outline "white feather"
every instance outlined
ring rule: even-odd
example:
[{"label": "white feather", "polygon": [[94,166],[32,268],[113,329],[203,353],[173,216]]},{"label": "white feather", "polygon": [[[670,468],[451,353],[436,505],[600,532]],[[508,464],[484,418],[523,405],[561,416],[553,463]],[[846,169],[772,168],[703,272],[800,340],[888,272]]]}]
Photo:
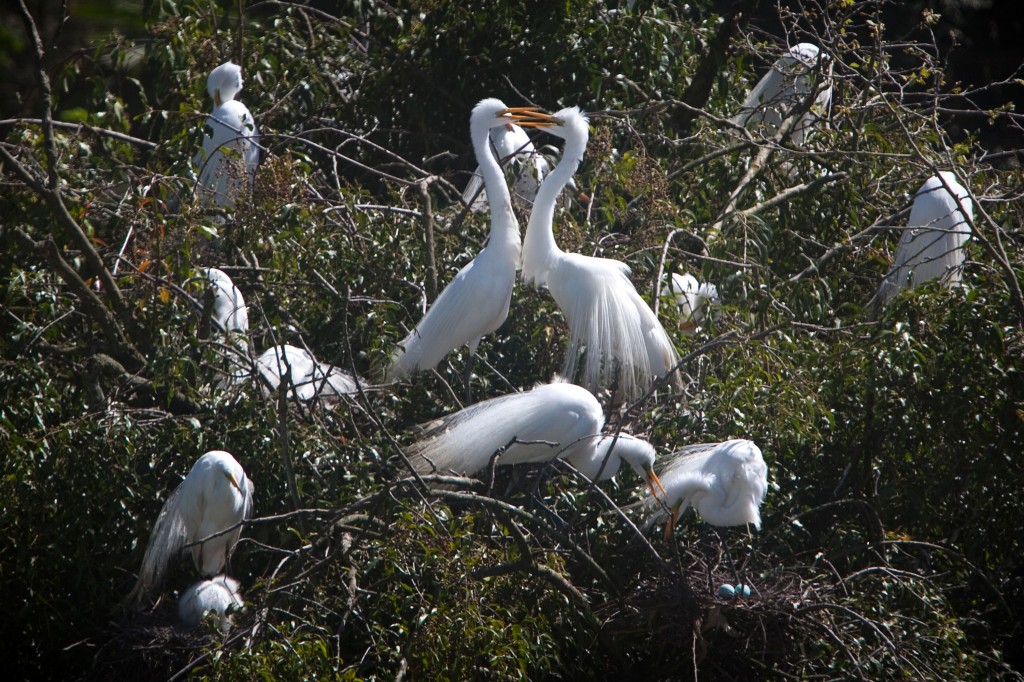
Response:
[{"label": "white feather", "polygon": [[717,288],[713,283],[701,283],[693,276],[689,274],[671,273],[662,289],[661,297],[674,299],[679,309],[680,330],[687,334],[693,334],[704,320],[711,306],[718,304],[719,300]]},{"label": "white feather", "polygon": [[286,344],[270,347],[260,355],[256,362],[257,370],[265,383],[264,387],[271,395],[276,393],[283,379],[287,382],[289,389],[299,400],[308,401],[317,397],[324,398],[337,396],[352,395],[358,392],[357,379],[350,374],[334,366],[318,362],[314,356],[305,349]]},{"label": "white feather", "polygon": [[208,615],[216,616],[219,621],[219,627],[222,633],[228,633],[233,624],[233,613],[242,610],[243,604],[238,581],[223,575],[195,583],[184,592],[179,600],[178,607],[179,618],[186,627],[196,627]]},{"label": "white feather", "polygon": [[204,203],[231,208],[237,196],[249,187],[259,161],[258,132],[254,119],[246,106],[234,98],[242,87],[241,70],[237,65],[227,62],[214,69],[208,78],[208,89],[215,105],[205,124],[210,131],[204,136],[202,149],[192,161],[199,171],[199,185],[197,190]]}]

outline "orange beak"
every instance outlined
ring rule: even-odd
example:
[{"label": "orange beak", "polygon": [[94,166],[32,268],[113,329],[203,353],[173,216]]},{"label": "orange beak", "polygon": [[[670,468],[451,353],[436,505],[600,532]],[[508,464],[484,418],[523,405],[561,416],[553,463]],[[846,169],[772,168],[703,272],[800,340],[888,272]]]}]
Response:
[{"label": "orange beak", "polygon": [[681,502],[675,505],[672,509],[664,530],[664,540],[667,541],[672,538],[674,527],[678,519],[680,512]]},{"label": "orange beak", "polygon": [[512,115],[513,122],[522,127],[545,127],[555,125],[559,125],[563,122],[556,117],[540,111],[537,107],[509,107],[504,110],[503,114],[507,113]]},{"label": "orange beak", "polygon": [[[658,501],[667,506],[667,494],[659,478],[652,468],[645,472],[645,476],[648,487],[653,497]],[[658,494],[658,490],[665,499],[663,500],[659,499]]]}]

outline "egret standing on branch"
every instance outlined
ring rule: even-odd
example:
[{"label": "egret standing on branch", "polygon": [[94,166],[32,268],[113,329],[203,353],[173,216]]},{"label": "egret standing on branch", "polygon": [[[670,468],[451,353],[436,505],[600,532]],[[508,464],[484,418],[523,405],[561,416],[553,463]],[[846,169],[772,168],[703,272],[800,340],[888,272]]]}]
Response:
[{"label": "egret standing on branch", "polygon": [[751,440],[736,439],[719,443],[692,445],[673,453],[660,475],[667,499],[667,508],[653,495],[645,500],[644,505],[660,507],[647,524],[651,525],[666,518],[665,535],[669,536],[682,511],[691,506],[711,526],[730,526],[751,524],[760,529],[760,507],[767,490],[767,467],[760,450]]},{"label": "egret standing on branch", "polygon": [[450,351],[469,343],[469,356],[466,361],[466,386],[472,367],[472,361],[482,337],[498,329],[507,318],[516,273],[520,262],[521,240],[518,222],[512,209],[510,195],[503,173],[489,146],[489,131],[516,122],[527,108],[509,108],[499,100],[491,98],[481,101],[473,110],[470,121],[472,142],[488,194],[491,211],[491,225],[487,245],[470,263],[464,266],[438,297],[414,329],[402,342],[393,355],[384,380],[390,383],[417,372],[434,368]]},{"label": "egret standing on branch", "polygon": [[925,181],[915,196],[907,226],[898,244],[892,268],[883,280],[875,297],[874,309],[883,306],[902,289],[934,279],[947,286],[960,282],[965,254],[964,245],[971,235],[968,220],[973,221],[973,205],[968,192],[957,180],[953,172],[943,171]]},{"label": "egret standing on branch", "polygon": [[710,283],[700,283],[693,275],[687,274],[672,273],[663,288],[661,294],[662,298],[674,298],[679,310],[680,330],[687,334],[694,334],[705,318],[710,308],[719,302],[717,287]]},{"label": "egret standing on branch", "polygon": [[235,198],[243,191],[249,187],[259,162],[258,133],[253,117],[245,105],[234,99],[242,87],[241,67],[229,61],[215,68],[209,75],[207,83],[208,91],[214,102],[214,108],[206,122],[209,133],[204,135],[202,151],[197,154],[192,163],[199,169],[199,194],[204,203],[211,203],[228,208],[233,207]]},{"label": "egret standing on branch", "polygon": [[525,282],[547,287],[566,319],[571,335],[562,375],[570,379],[576,376],[581,352],[586,353],[580,383],[594,392],[604,387],[615,387],[622,398],[631,401],[641,397],[657,377],[666,376],[679,360],[676,349],[650,307],[640,296],[629,279],[630,268],[620,261],[565,252],[558,247],[553,234],[554,209],[558,196],[574,174],[584,154],[589,137],[588,120],[576,106],[550,115],[533,112],[520,125],[538,127],[565,140],[565,147],[560,161],[541,186],[530,217],[524,242],[522,275]]},{"label": "egret standing on branch", "polygon": [[795,146],[802,147],[818,119],[826,115],[831,104],[832,88],[831,78],[832,65],[826,56],[821,56],[819,47],[811,43],[801,43],[789,49],[787,54],[776,61],[772,68],[749,93],[740,110],[731,121],[737,125],[753,129],[763,124],[763,135],[767,138],[774,136],[784,120],[795,111],[802,111],[808,97],[813,93],[813,102],[792,129],[790,139]]},{"label": "egret standing on branch", "polygon": [[164,504],[153,530],[143,561],[141,572],[129,600],[137,605],[147,596],[161,588],[169,564],[184,547],[189,546],[196,569],[203,578],[215,576],[223,570],[241,532],[240,524],[251,516],[253,486],[241,466],[233,456],[223,451],[210,451],[199,458],[185,479],[175,490]]}]

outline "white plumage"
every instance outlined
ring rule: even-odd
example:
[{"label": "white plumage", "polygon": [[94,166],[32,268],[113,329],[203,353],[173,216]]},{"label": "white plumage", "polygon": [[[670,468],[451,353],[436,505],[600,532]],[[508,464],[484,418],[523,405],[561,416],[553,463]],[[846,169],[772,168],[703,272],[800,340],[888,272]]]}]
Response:
[{"label": "white plumage", "polygon": [[137,603],[162,586],[168,565],[184,547],[189,546],[195,566],[202,577],[215,576],[223,570],[241,532],[240,523],[251,516],[253,486],[242,467],[232,455],[224,451],[209,451],[198,459],[185,479],[167,499],[154,526],[137,583],[130,598]]},{"label": "white plumage", "polygon": [[203,270],[211,286],[213,297],[213,305],[212,316],[218,327],[219,331],[223,333],[228,341],[236,345],[241,349],[247,349],[248,317],[247,308],[242,293],[234,284],[231,278],[221,270],[216,268],[208,268]]},{"label": "white plumage", "polygon": [[710,283],[701,283],[692,275],[688,274],[672,273],[666,282],[661,293],[662,298],[673,298],[679,308],[680,330],[687,334],[694,334],[702,323],[711,307],[719,302],[717,287]]},{"label": "white plumage", "polygon": [[652,495],[645,500],[646,505],[659,507],[650,520],[649,526],[671,515],[666,530],[666,534],[675,523],[681,511],[692,506],[706,522],[715,526],[729,526],[751,524],[760,529],[760,507],[767,490],[767,467],[760,450],[751,440],[737,439],[718,443],[695,445],[683,448],[669,456],[667,464],[659,473],[670,511],[666,511],[659,501]]},{"label": "white plumage", "polygon": [[916,194],[907,227],[904,231],[896,250],[893,266],[880,285],[877,295],[878,302],[883,306],[902,289],[937,278],[945,285],[959,284],[965,255],[964,245],[970,236],[968,218],[973,222],[973,205],[968,192],[957,180],[953,173],[943,170],[939,175],[929,178]]},{"label": "white plumage", "polygon": [[[788,53],[776,61],[772,68],[749,93],[740,110],[732,119],[733,123],[753,129],[763,126],[762,134],[769,138],[775,134],[785,118],[794,110],[801,107],[812,91],[817,92],[811,106],[791,130],[790,139],[795,146],[803,146],[818,119],[827,115],[832,95],[832,63],[826,57],[822,57],[822,66],[819,68],[819,47],[811,43],[801,43],[789,49]],[[819,86],[824,78],[823,88]]]},{"label": "white plumage", "polygon": [[203,202],[230,208],[239,194],[249,187],[259,162],[258,131],[251,113],[245,105],[234,99],[242,87],[241,68],[229,61],[215,68],[209,75],[207,83],[208,91],[214,102],[214,107],[206,122],[209,132],[204,135],[202,150],[196,155],[193,161],[199,172],[199,184],[198,191]]},{"label": "white plumage", "polygon": [[647,484],[653,497],[665,492],[659,479],[653,468],[656,456],[655,448],[649,442],[621,431],[617,436],[607,435],[583,444],[581,448],[575,448],[565,459],[589,479],[597,481],[608,480],[615,476],[624,460]]},{"label": "white plumage", "polygon": [[580,383],[592,390],[614,386],[625,400],[635,400],[643,395],[655,378],[667,375],[678,360],[676,349],[650,307],[637,292],[629,278],[630,269],[621,261],[562,252],[553,236],[553,215],[557,197],[576,170],[584,154],[589,137],[588,122],[576,106],[559,111],[553,116],[534,114],[534,125],[566,140],[562,159],[541,186],[528,225],[523,247],[522,276],[525,282],[547,287],[566,319],[570,334],[567,356],[562,373],[566,378],[575,378],[582,351],[585,355]]},{"label": "white plumage", "polygon": [[521,241],[518,222],[512,209],[510,194],[500,167],[489,148],[489,134],[492,129],[502,127],[515,120],[514,112],[498,99],[482,100],[473,110],[470,122],[471,136],[475,153],[491,200],[491,223],[488,243],[475,259],[464,267],[441,293],[415,328],[402,342],[391,358],[391,364],[386,373],[385,381],[392,382],[417,372],[434,368],[450,351],[469,343],[470,362],[483,336],[497,330],[507,318],[516,273],[520,260]]},{"label": "white plumage", "polygon": [[198,626],[201,621],[209,615],[216,616],[222,633],[226,634],[233,625],[233,614],[243,608],[243,602],[238,581],[223,575],[197,582],[187,589],[179,599],[178,608],[179,618],[184,625],[191,628]]},{"label": "white plumage", "polygon": [[267,349],[256,359],[256,366],[264,386],[270,393],[275,394],[283,379],[287,382],[289,389],[299,400],[308,401],[316,397],[324,398],[337,396],[352,395],[358,392],[357,379],[350,374],[332,365],[321,363],[307,350],[287,344],[281,344]]},{"label": "white plumage", "polygon": [[485,467],[499,449],[506,448],[497,464],[510,464],[549,461],[557,457],[568,458],[577,450],[591,449],[599,439],[604,420],[604,414],[596,398],[584,388],[569,383],[552,383],[539,386],[527,392],[515,393],[481,402],[422,426],[422,437],[406,451],[415,469],[422,474],[434,473],[472,476]]}]

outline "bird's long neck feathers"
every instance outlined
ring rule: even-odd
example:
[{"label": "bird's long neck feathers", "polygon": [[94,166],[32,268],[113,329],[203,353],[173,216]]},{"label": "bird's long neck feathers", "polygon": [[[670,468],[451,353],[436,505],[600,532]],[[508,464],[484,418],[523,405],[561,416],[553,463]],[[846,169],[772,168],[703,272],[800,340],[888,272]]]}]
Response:
[{"label": "bird's long neck feathers", "polygon": [[528,224],[523,247],[523,280],[539,285],[545,284],[548,270],[554,257],[561,252],[553,236],[553,221],[556,202],[564,188],[572,178],[582,160],[589,136],[585,132],[567,136],[562,158],[553,171],[546,177],[537,194]]},{"label": "bird's long neck feathers", "polygon": [[489,129],[482,128],[473,132],[473,147],[485,185],[491,213],[491,222],[488,246],[497,245],[513,249],[516,255],[516,261],[518,266],[521,242],[518,222],[512,209],[510,193],[503,173],[491,150],[489,140]]}]

